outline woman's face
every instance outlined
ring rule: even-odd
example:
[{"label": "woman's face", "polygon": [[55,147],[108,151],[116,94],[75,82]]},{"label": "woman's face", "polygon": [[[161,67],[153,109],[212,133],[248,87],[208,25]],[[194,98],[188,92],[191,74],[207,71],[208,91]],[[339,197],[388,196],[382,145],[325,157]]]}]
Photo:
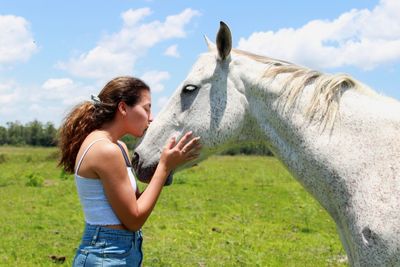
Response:
[{"label": "woman's face", "polygon": [[144,133],[153,119],[151,112],[151,96],[149,90],[142,90],[140,94],[140,98],[138,103],[131,107],[127,105],[127,123],[128,121],[127,127],[128,133],[129,133],[136,137],[141,137]]}]

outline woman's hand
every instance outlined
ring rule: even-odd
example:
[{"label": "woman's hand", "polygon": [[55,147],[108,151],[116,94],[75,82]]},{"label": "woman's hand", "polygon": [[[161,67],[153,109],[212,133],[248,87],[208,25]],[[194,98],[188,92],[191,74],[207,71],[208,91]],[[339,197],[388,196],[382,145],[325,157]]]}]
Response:
[{"label": "woman's hand", "polygon": [[164,164],[168,171],[171,171],[178,167],[178,166],[195,159],[200,155],[201,144],[200,143],[200,137],[192,137],[192,132],[190,131],[183,136],[177,144],[174,137],[170,139],[170,140],[164,149],[161,155],[160,162],[162,164]]}]

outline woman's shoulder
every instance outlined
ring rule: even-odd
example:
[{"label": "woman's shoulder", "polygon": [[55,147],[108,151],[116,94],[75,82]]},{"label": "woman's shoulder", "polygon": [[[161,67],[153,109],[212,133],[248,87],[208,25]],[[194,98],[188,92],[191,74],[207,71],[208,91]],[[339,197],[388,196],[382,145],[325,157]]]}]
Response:
[{"label": "woman's shoulder", "polygon": [[100,170],[103,172],[108,169],[115,171],[121,167],[121,170],[125,165],[124,158],[118,145],[110,141],[106,142],[99,141],[102,142],[94,148],[91,159],[91,166],[98,174]]},{"label": "woman's shoulder", "polygon": [[96,155],[100,158],[104,160],[105,160],[117,157],[116,156],[121,154],[121,151],[117,144],[114,143],[108,140],[101,143],[101,145],[98,145],[96,148]]},{"label": "woman's shoulder", "polygon": [[[111,158],[115,158],[116,154],[120,154],[120,150],[117,144],[113,143],[112,141],[107,138],[103,137],[89,136],[85,140],[82,145],[88,149],[90,150],[91,157],[95,157],[96,161],[101,160],[106,160]],[[88,147],[91,146],[90,148]]]},{"label": "woman's shoulder", "polygon": [[101,169],[105,167],[109,167],[114,168],[120,165],[123,165],[124,160],[118,145],[112,142],[108,138],[104,138],[96,136],[88,136],[81,145],[81,149],[77,155],[76,164],[79,164],[79,159],[81,163],[79,167],[79,175],[86,177],[91,177],[95,178],[97,175],[97,170]]}]

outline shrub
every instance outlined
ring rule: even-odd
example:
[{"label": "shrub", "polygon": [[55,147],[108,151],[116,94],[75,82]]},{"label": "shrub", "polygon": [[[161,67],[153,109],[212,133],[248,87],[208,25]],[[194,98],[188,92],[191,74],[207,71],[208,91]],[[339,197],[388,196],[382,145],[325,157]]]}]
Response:
[{"label": "shrub", "polygon": [[46,160],[49,161],[58,160],[60,157],[60,151],[58,150],[50,153],[46,156]]},{"label": "shrub", "polygon": [[5,163],[7,160],[7,156],[4,154],[0,154],[0,164]]},{"label": "shrub", "polygon": [[26,158],[26,162],[28,163],[33,162],[33,159],[31,155],[27,155]]},{"label": "shrub", "polygon": [[35,187],[39,187],[43,186],[44,180],[44,178],[40,175],[36,173],[32,173],[27,176],[28,180],[29,181],[25,184],[28,186]]},{"label": "shrub", "polygon": [[70,176],[63,168],[60,173],[59,179],[60,178],[62,180],[68,180]]}]

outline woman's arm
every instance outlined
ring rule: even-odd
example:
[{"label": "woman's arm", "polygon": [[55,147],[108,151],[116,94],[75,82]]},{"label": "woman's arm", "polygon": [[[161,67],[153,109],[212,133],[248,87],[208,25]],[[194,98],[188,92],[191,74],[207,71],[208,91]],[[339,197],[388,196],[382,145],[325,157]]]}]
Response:
[{"label": "woman's arm", "polygon": [[198,138],[191,138],[191,134],[187,133],[177,144],[172,139],[164,149],[160,161],[152,178],[145,190],[141,195],[139,199],[136,199],[135,193],[130,183],[124,162],[124,159],[118,146],[114,144],[107,144],[102,147],[99,152],[99,163],[95,170],[102,181],[106,195],[114,211],[123,224],[130,230],[135,231],[141,228],[151,213],[161,192],[166,179],[170,172],[178,166],[197,157],[200,147]]}]

